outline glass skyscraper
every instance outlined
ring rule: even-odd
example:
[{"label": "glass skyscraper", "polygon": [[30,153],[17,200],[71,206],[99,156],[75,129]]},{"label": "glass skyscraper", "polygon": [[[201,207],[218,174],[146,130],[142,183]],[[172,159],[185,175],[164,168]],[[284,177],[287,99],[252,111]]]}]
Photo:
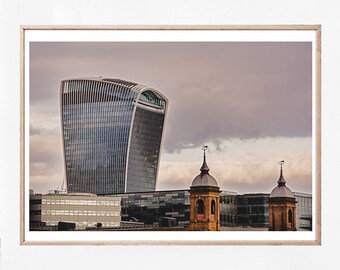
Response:
[{"label": "glass skyscraper", "polygon": [[158,90],[138,84],[117,79],[101,78],[82,78],[65,80],[61,82],[60,98],[65,172],[68,192],[77,193],[111,194],[129,192],[155,191],[164,124],[167,108],[167,98]]}]

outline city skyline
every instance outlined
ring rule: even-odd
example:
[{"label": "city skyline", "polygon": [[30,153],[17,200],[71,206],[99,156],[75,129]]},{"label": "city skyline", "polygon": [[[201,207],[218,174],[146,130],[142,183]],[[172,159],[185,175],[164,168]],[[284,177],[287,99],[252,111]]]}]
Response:
[{"label": "city skyline", "polygon": [[161,156],[157,190],[188,188],[193,178],[198,174],[202,156],[200,149],[203,144],[209,145],[207,159],[212,175],[216,178],[222,189],[235,191],[240,193],[263,192],[270,192],[275,185],[279,175],[278,161],[284,159],[286,163],[284,171],[288,186],[294,191],[311,192],[312,187],[312,47],[310,42],[221,42],[173,43],[75,42],[40,42],[32,42],[30,49],[30,187],[39,192],[43,192],[60,187],[63,180],[58,95],[60,81],[72,77],[99,76],[123,79],[141,83],[161,90],[169,99],[168,119],[165,125],[164,145]]}]

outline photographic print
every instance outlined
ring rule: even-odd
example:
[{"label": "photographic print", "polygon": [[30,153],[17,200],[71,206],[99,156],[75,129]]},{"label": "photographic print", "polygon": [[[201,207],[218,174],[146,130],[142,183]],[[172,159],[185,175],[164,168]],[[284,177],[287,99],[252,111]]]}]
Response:
[{"label": "photographic print", "polygon": [[23,70],[22,129],[22,242],[30,243],[157,244],[249,244],[294,243],[317,244],[320,240],[320,75],[319,28],[315,26],[305,27],[274,27],[266,29],[228,27],[188,29],[181,27],[171,29],[77,28],[73,29],[28,27],[22,31]]}]

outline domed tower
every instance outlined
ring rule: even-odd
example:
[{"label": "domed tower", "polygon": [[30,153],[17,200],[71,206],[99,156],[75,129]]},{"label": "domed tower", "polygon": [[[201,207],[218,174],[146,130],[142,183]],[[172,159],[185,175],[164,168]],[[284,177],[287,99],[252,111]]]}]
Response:
[{"label": "domed tower", "polygon": [[282,166],[284,163],[284,161],[280,161],[279,163],[281,167],[280,176],[277,182],[278,186],[273,189],[270,195],[269,200],[269,230],[274,231],[296,231],[296,201],[292,192],[287,186],[286,188],[286,182],[283,176]]},{"label": "domed tower", "polygon": [[204,151],[203,159],[203,163],[200,169],[201,173],[194,178],[191,185],[190,190],[190,221],[189,230],[202,231],[220,231],[220,205],[219,201],[220,197],[220,190],[217,182],[215,178],[209,174],[209,168],[207,165],[205,151],[209,147],[205,146],[201,149]]}]

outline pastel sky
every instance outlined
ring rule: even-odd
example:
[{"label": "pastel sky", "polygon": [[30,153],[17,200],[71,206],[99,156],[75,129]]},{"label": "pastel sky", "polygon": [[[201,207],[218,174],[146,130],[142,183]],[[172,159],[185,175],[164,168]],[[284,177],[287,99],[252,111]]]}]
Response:
[{"label": "pastel sky", "polygon": [[44,193],[51,189],[60,188],[63,180],[63,160],[58,98],[61,79],[77,77],[105,77],[122,79],[143,84],[160,90],[169,98],[169,106],[164,137],[157,189],[180,189],[189,187],[193,178],[198,174],[202,161],[202,145],[208,145],[207,159],[211,174],[217,179],[221,189],[245,193],[259,192],[268,193],[275,187],[279,174],[278,161],[285,160],[284,173],[288,186],[294,191],[311,192],[312,188],[312,44],[307,42],[118,42],[30,42],[30,187],[37,192]]}]

